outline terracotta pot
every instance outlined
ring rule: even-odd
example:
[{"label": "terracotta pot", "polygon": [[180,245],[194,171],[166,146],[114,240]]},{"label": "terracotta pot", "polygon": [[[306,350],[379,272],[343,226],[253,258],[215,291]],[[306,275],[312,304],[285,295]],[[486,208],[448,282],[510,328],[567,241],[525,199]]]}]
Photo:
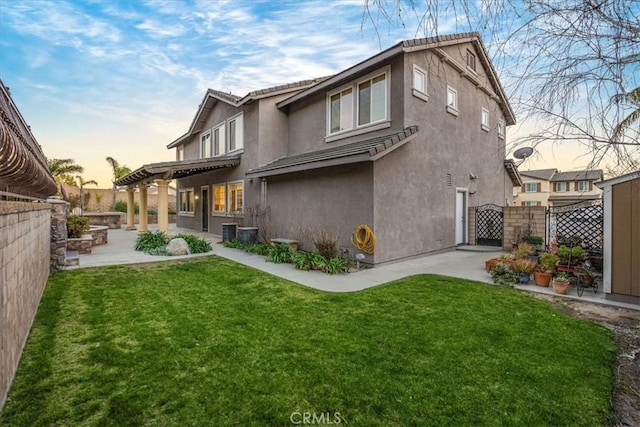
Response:
[{"label": "terracotta pot", "polygon": [[552,272],[540,272],[536,271],[535,273],[534,271],[534,282],[537,286],[544,287],[548,287],[551,281],[552,276]]},{"label": "terracotta pot", "polygon": [[569,293],[568,292],[570,287],[570,281],[560,281],[556,279],[553,279],[553,288],[556,293],[565,295]]},{"label": "terracotta pot", "polygon": [[580,278],[584,287],[589,287],[593,286],[594,279],[595,278],[589,275],[580,275]]},{"label": "terracotta pot", "polygon": [[498,258],[491,258],[493,259],[486,260],[485,263],[485,269],[487,272],[491,272],[495,267],[499,262],[500,264],[500,259]]}]

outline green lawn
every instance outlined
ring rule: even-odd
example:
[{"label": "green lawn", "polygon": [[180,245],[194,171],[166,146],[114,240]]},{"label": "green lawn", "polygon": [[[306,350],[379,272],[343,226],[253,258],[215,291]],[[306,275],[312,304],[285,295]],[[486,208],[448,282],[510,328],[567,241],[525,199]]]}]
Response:
[{"label": "green lawn", "polygon": [[433,275],[416,276],[358,293],[332,294],[311,290],[215,256],[178,263],[163,263],[140,267],[113,267],[60,272],[50,278],[4,410],[0,418],[0,425],[234,425],[279,426],[302,421],[302,413],[314,413],[352,426],[459,425],[579,425],[592,426],[609,424],[614,346],[607,330],[596,324],[567,317],[549,305],[512,289]]}]

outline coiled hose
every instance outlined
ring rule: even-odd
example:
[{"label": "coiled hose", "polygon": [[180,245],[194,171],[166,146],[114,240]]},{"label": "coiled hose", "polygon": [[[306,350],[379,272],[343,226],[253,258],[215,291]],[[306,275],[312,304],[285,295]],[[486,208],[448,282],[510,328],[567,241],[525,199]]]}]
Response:
[{"label": "coiled hose", "polygon": [[354,246],[363,252],[369,254],[373,254],[375,250],[376,245],[376,241],[375,236],[373,230],[369,226],[365,224],[360,224],[355,230],[354,236],[352,236],[351,241]]}]

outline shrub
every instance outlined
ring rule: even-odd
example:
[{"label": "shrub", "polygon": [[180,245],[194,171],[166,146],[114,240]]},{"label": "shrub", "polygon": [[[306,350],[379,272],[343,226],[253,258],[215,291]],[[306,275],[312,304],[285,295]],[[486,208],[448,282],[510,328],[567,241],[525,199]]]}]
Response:
[{"label": "shrub", "polygon": [[90,227],[88,218],[76,215],[71,215],[67,217],[67,233],[69,238],[78,238],[88,231]]},{"label": "shrub", "polygon": [[118,200],[120,201],[116,201],[114,209],[117,212],[122,212],[126,213],[127,211],[127,203],[124,201]]},{"label": "shrub", "polygon": [[292,255],[292,259],[294,268],[305,271],[309,271],[312,266],[312,262],[311,257],[312,253],[308,252],[298,251]]},{"label": "shrub", "polygon": [[292,263],[292,255],[293,255],[289,246],[285,244],[277,244],[270,247],[265,261],[276,263]]},{"label": "shrub", "polygon": [[262,243],[257,243],[259,244],[254,244],[246,245],[243,249],[247,252],[265,256],[267,255],[270,249],[270,245],[269,245]]},{"label": "shrub", "polygon": [[532,236],[526,236],[522,238],[522,241],[532,245],[535,246],[541,246],[543,243],[543,237],[539,236],[535,236],[531,235]]},{"label": "shrub", "polygon": [[518,244],[517,248],[513,251],[513,255],[515,259],[521,259],[529,255],[531,255],[535,254],[535,249],[531,244],[522,242],[524,243],[522,243]]},{"label": "shrub", "polygon": [[183,238],[187,243],[189,247],[191,254],[204,253],[211,251],[212,247],[210,243],[206,240],[190,234],[184,234],[180,233],[175,236],[175,238]]},{"label": "shrub", "polygon": [[141,251],[148,252],[159,248],[166,247],[169,240],[167,236],[164,232],[157,230],[159,231],[153,232],[149,231],[145,233],[139,235],[135,243],[134,249],[137,251]]},{"label": "shrub", "polygon": [[515,273],[524,274],[532,274],[535,269],[537,264],[533,261],[525,259],[519,259],[514,261],[512,269]]},{"label": "shrub", "polygon": [[539,256],[539,263],[545,271],[553,271],[558,261],[558,256],[552,253],[545,253]]},{"label": "shrub", "polygon": [[338,257],[333,257],[326,262],[325,272],[329,274],[333,274],[346,273],[347,269],[347,266],[343,258]]},{"label": "shrub", "polygon": [[224,247],[228,248],[237,249],[244,249],[244,244],[238,239],[236,238],[231,240],[225,241],[222,243]]},{"label": "shrub", "polygon": [[565,245],[561,245],[558,249],[557,254],[563,264],[568,263],[570,259],[572,263],[573,262],[578,262],[584,258],[584,252],[581,246],[575,246],[572,248],[570,248]]},{"label": "shrub", "polygon": [[491,274],[493,282],[499,285],[504,286],[512,287],[514,284],[519,283],[519,279],[518,275],[509,268],[506,264],[500,263],[491,271]]},{"label": "shrub", "polygon": [[314,245],[317,251],[328,260],[335,258],[338,254],[337,241],[339,237],[338,233],[334,231],[329,231],[325,229],[319,229],[314,232],[312,237]]}]

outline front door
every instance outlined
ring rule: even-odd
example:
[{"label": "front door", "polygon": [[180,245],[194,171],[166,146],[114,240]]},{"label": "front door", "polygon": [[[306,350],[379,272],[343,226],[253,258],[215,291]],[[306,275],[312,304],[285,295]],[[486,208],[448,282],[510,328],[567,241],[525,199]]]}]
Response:
[{"label": "front door", "polygon": [[202,215],[202,231],[208,231],[209,213],[208,191],[208,187],[202,187],[201,190]]},{"label": "front door", "polygon": [[456,191],[455,218],[455,229],[456,237],[455,244],[457,245],[466,243],[465,239],[466,235],[465,231],[467,222],[466,217],[466,192],[462,191]]}]

